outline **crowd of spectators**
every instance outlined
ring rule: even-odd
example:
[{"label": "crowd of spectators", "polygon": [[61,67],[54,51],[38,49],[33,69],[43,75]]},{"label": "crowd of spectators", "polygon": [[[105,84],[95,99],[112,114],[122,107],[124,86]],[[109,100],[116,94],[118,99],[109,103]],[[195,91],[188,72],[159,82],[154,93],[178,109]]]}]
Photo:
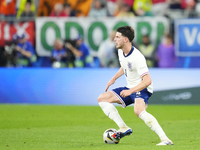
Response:
[{"label": "crowd of spectators", "polygon": [[[173,19],[184,18],[193,18],[200,17],[200,0],[0,0],[0,21],[7,21],[12,23],[13,19],[16,19],[24,21],[28,21],[37,17],[92,17],[96,18],[111,17],[119,17],[117,18],[129,17],[133,18],[137,16],[141,17],[146,16],[163,16],[169,18],[173,24]],[[90,49],[84,42],[84,38],[80,35],[72,42],[66,39],[55,39],[51,57],[49,59],[53,67],[57,68],[62,67],[91,67],[94,60],[90,53]],[[174,67],[175,56],[173,40],[173,32],[169,35],[164,36],[162,42],[155,47],[151,42],[149,35],[143,35],[142,39],[142,43],[138,44],[138,47],[147,59],[147,63],[149,67]],[[14,46],[4,44],[5,53],[3,53],[1,48],[0,53],[1,61],[1,66],[16,66],[38,66],[33,64],[37,62],[36,52],[33,45],[28,42],[24,33],[20,35],[17,33],[13,37],[16,43]],[[114,30],[108,38],[108,39],[102,42],[99,47],[98,58],[100,62],[100,67],[119,67],[119,63],[116,61],[117,53],[113,42]],[[14,56],[11,60],[11,52],[7,49],[11,49],[12,47],[14,52]],[[164,59],[171,60],[169,65],[163,63],[170,62]],[[8,59],[6,64],[4,60],[5,56]]]},{"label": "crowd of spectators", "polygon": [[5,66],[9,66],[22,67],[33,67],[37,60],[37,58],[34,47],[27,39],[26,35],[22,32],[18,32],[14,34],[12,38],[12,41],[6,41],[4,49],[5,49],[5,53],[3,53],[3,55],[6,59],[4,63],[5,63]]},{"label": "crowd of spectators", "polygon": [[0,14],[1,18],[4,17],[18,17],[16,18],[25,17],[29,17],[36,16],[43,17],[41,16],[62,17],[87,17],[85,16],[94,17],[109,17],[107,16],[116,17],[124,17],[147,16],[160,16],[160,15],[168,17],[172,19],[177,18],[182,18],[199,17],[200,9],[200,0],[52,0],[0,0]]},{"label": "crowd of spectators", "polygon": [[143,35],[142,39],[142,43],[139,45],[139,49],[144,56],[145,56],[148,67],[153,67],[157,64],[154,63],[156,63],[155,54],[156,49],[154,45],[152,44],[150,40],[149,35]]}]

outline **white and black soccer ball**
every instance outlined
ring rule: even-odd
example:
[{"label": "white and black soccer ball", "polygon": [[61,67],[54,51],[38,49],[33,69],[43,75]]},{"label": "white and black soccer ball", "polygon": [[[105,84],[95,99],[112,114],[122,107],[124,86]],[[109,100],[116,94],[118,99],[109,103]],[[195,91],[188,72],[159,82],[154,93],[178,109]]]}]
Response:
[{"label": "white and black soccer ball", "polygon": [[113,136],[113,134],[117,132],[117,130],[112,128],[108,129],[103,133],[103,141],[107,144],[118,144],[120,140],[119,139],[115,139]]}]

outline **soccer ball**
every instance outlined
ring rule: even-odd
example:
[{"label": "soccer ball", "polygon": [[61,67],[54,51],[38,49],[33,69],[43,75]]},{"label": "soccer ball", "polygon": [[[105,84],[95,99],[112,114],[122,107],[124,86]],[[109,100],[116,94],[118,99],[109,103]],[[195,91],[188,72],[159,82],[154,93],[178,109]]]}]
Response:
[{"label": "soccer ball", "polygon": [[120,140],[119,139],[115,139],[113,136],[113,134],[117,132],[117,130],[112,128],[108,129],[103,133],[103,141],[107,144],[118,144]]}]

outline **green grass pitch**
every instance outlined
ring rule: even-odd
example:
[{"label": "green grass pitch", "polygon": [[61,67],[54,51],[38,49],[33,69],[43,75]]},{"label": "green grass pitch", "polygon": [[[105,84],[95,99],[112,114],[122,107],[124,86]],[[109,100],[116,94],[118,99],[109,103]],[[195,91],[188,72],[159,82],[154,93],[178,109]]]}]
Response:
[{"label": "green grass pitch", "polygon": [[200,149],[200,106],[188,105],[149,105],[147,111],[154,115],[170,139],[174,142],[174,146],[156,146],[156,144],[160,142],[158,136],[146,126],[144,122],[135,116],[132,105],[124,109],[117,106],[119,112],[126,123],[129,126],[133,129],[133,134],[122,139],[119,144],[114,145],[104,144],[102,137],[104,131],[109,128],[113,128],[118,129],[117,125],[104,114],[99,106],[68,106],[46,105],[8,105],[0,104],[0,150],[63,150],[111,150],[109,149],[121,150],[196,150]]}]

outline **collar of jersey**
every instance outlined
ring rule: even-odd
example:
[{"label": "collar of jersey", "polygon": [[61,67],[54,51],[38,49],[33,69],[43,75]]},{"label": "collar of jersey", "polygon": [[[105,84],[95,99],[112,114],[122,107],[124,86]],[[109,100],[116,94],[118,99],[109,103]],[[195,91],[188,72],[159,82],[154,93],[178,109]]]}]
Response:
[{"label": "collar of jersey", "polygon": [[125,56],[123,52],[124,57],[129,57],[127,56],[131,55],[132,51],[133,53],[134,47],[132,45],[131,51],[128,53],[129,54]]}]

